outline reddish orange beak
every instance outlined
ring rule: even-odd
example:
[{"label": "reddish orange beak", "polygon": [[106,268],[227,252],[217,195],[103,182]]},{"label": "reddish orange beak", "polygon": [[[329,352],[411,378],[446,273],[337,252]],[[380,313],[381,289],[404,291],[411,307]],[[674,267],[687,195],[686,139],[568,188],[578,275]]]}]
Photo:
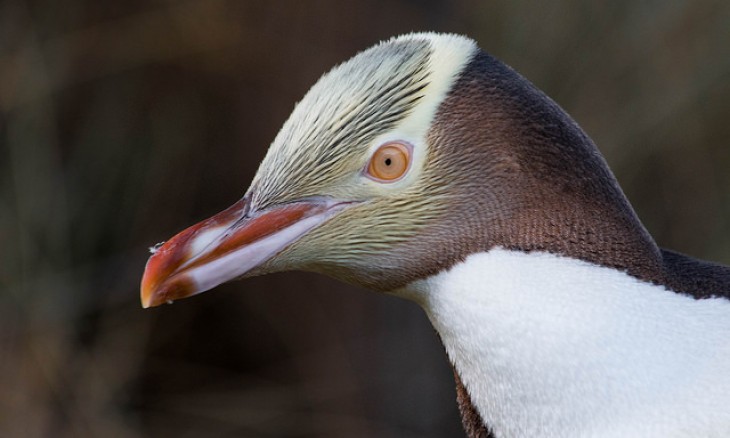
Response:
[{"label": "reddish orange beak", "polygon": [[240,277],[274,256],[310,230],[324,222],[350,203],[323,200],[304,201],[276,206],[260,212],[250,212],[248,197],[244,198],[222,212],[179,233],[158,248],[153,249],[153,254],[148,260],[141,284],[141,301],[144,308],[155,306],[204,292],[224,282]]}]

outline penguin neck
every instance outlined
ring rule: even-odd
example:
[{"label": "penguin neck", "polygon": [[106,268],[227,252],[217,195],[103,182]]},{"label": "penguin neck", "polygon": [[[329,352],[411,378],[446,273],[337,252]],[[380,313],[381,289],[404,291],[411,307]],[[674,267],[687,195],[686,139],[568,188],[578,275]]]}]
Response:
[{"label": "penguin neck", "polygon": [[[487,433],[477,422],[480,418],[497,437],[564,436],[621,436],[620,429],[645,432],[640,436],[664,436],[671,431],[688,427],[697,411],[717,403],[718,415],[722,415],[724,392],[730,389],[730,380],[723,369],[723,361],[730,360],[730,347],[722,339],[730,333],[730,300],[698,300],[637,279],[623,272],[574,259],[546,253],[511,251],[499,248],[472,255],[449,270],[409,285],[399,293],[421,304],[440,336],[455,370],[458,385],[463,382],[459,397],[465,424],[472,437]],[[692,369],[706,370],[686,385],[682,383]],[[702,400],[703,406],[688,406],[683,400]],[[686,309],[702,313],[703,319],[693,319]],[[674,382],[668,395],[667,381]],[[660,411],[665,418],[654,418]]]},{"label": "penguin neck", "polygon": [[570,255],[575,258],[625,271],[638,278],[659,281],[665,277],[661,252],[636,215],[594,143],[559,106],[517,73],[482,51],[474,57],[441,105],[429,133],[429,142],[433,147],[433,159],[452,180],[446,197],[449,201],[449,212],[420,237],[420,244],[426,248],[438,247],[442,250],[436,267],[440,270],[464,259],[467,255],[497,247],[525,251],[539,251]]},{"label": "penguin neck", "polygon": [[479,52],[466,67],[438,108],[426,136],[428,158],[418,178],[425,181],[417,196],[433,204],[414,227],[404,227],[404,238],[378,255],[378,261],[346,266],[339,264],[330,271],[320,271],[374,290],[389,291],[401,288],[415,280],[431,276],[458,263],[470,254],[487,251],[495,247],[570,255],[575,258],[626,271],[637,277],[654,281],[664,279],[661,252],[641,224],[594,144],[567,114],[526,80],[484,52]]}]

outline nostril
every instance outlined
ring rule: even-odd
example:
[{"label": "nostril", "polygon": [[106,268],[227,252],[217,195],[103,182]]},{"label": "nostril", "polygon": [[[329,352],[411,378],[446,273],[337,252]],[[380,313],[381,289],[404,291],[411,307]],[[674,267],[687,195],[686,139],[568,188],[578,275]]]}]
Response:
[{"label": "nostril", "polygon": [[243,200],[244,204],[243,209],[243,218],[250,218],[251,206],[251,200],[252,196],[251,193],[247,193],[244,197]]}]

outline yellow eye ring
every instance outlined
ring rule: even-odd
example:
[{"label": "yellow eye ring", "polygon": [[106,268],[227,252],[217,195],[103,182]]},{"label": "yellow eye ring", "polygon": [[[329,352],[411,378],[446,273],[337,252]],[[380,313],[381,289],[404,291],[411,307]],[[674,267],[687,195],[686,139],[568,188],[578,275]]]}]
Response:
[{"label": "yellow eye ring", "polygon": [[412,147],[407,144],[399,142],[389,142],[380,146],[373,154],[367,167],[366,175],[375,181],[388,183],[397,181],[405,175],[410,167],[412,159]]}]

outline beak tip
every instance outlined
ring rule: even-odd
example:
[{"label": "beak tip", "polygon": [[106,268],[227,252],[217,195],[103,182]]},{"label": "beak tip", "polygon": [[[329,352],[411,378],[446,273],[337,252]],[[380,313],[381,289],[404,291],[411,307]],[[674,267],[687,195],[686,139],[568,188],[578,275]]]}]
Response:
[{"label": "beak tip", "polygon": [[159,303],[156,303],[155,297],[157,291],[153,288],[143,286],[141,287],[140,296],[141,306],[145,309],[159,305]]},{"label": "beak tip", "polygon": [[152,264],[148,262],[142,280],[140,287],[140,299],[142,308],[146,309],[155,306],[155,296],[159,294],[160,289],[159,279],[160,275],[156,269],[152,268]]},{"label": "beak tip", "polygon": [[150,298],[143,295],[142,293],[141,300],[141,305],[143,309],[146,309],[152,307]]},{"label": "beak tip", "polygon": [[140,294],[141,304],[142,308],[146,309],[152,307],[156,307],[166,303],[170,303],[176,300],[189,297],[196,294],[197,290],[194,286],[193,282],[184,276],[179,276],[152,286],[143,283]]}]

